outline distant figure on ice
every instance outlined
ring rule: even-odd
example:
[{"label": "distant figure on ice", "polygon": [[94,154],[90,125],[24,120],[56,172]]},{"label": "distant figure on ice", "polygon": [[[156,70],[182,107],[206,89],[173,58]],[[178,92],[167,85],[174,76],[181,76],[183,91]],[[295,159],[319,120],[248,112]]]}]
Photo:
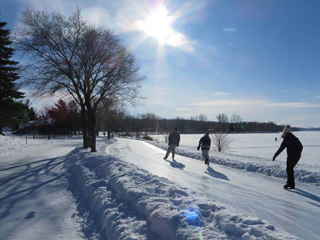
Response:
[{"label": "distant figure on ice", "polygon": [[211,144],[211,140],[209,136],[209,132],[207,131],[204,136],[200,139],[199,144],[197,148],[198,152],[201,146],[202,154],[202,155],[205,160],[205,164],[209,166],[209,152]]},{"label": "distant figure on ice", "polygon": [[168,144],[169,146],[167,150],[167,152],[164,158],[165,161],[168,157],[171,151],[172,153],[172,159],[174,159],[175,155],[175,148],[179,146],[180,138],[180,134],[178,132],[177,127],[175,127],[173,132],[170,133],[169,138]]},{"label": "distant figure on ice", "polygon": [[300,159],[303,147],[301,143],[298,138],[294,136],[291,132],[291,128],[288,124],[284,129],[282,134],[281,137],[283,138],[283,142],[282,142],[280,147],[273,157],[273,162],[279,154],[286,148],[287,148],[287,166],[286,170],[287,172],[287,181],[285,185],[284,186],[285,189],[295,189],[294,171],[293,169],[296,165]]},{"label": "distant figure on ice", "polygon": [[277,137],[275,137],[275,141],[277,142]]}]

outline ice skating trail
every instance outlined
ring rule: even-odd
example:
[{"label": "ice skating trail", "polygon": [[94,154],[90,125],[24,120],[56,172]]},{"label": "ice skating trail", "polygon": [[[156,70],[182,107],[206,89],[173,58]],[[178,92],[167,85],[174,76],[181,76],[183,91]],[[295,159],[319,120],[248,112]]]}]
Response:
[{"label": "ice skating trail", "polygon": [[217,200],[241,211],[251,216],[255,216],[266,220],[285,231],[303,239],[319,239],[320,233],[319,223],[320,221],[320,188],[306,184],[298,183],[295,190],[286,190],[282,189],[285,180],[259,174],[247,172],[226,167],[212,163],[209,168],[205,166],[203,162],[186,157],[176,155],[174,162],[170,160],[171,154],[167,160],[163,160],[165,151],[142,141],[129,139],[119,138],[117,142],[111,145],[107,148],[107,152],[112,154],[122,160],[135,165],[161,177],[164,177],[182,186],[200,193],[209,198]]}]

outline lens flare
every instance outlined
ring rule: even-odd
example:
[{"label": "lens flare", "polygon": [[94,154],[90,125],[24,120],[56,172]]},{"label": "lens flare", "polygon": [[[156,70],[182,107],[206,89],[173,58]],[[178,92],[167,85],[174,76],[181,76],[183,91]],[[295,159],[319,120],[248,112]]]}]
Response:
[{"label": "lens flare", "polygon": [[198,208],[190,206],[189,208],[183,211],[183,213],[189,225],[200,226],[202,225],[202,221],[200,219],[200,212]]}]

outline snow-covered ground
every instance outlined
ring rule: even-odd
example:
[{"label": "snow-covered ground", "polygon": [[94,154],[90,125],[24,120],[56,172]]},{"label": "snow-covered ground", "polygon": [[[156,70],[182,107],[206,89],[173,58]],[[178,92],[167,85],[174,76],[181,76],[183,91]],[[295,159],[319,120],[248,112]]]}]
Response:
[{"label": "snow-covered ground", "polygon": [[6,156],[23,151],[28,148],[37,146],[38,147],[43,146],[49,143],[49,144],[53,142],[60,142],[64,140],[62,139],[50,139],[52,140],[44,139],[33,139],[31,135],[28,136],[27,141],[25,135],[19,136],[21,135],[17,135],[9,134],[5,136],[0,135],[0,158]]},{"label": "snow-covered ground", "polygon": [[[318,224],[320,220],[320,204],[319,187],[299,183],[296,190],[287,191],[282,189],[283,180],[263,175],[238,170],[212,163],[209,168],[196,159],[177,155],[176,161],[163,161],[165,151],[143,141],[121,138],[109,140],[98,138],[97,154],[76,147],[81,145],[81,139],[65,139],[36,144],[23,149],[19,148],[0,158],[0,239],[84,239],[88,236],[92,239],[245,239],[317,239],[320,235]],[[68,171],[69,187],[77,198],[77,206],[73,196],[66,190],[68,186],[64,178],[65,170],[61,169],[62,163]],[[183,146],[186,155],[193,157],[200,155],[198,151],[190,155],[191,146]],[[13,138],[11,144],[17,146],[21,143],[19,138]],[[101,238],[93,232],[97,228],[101,232]],[[1,138],[0,144],[8,143]]]},{"label": "snow-covered ground", "polygon": [[[223,152],[218,152],[214,146],[211,147],[210,153],[211,161],[217,164],[223,165],[247,171],[262,173],[271,176],[286,178],[286,149],[281,153],[273,163],[272,158],[274,154],[278,149],[282,141],[280,134],[270,133],[264,133],[262,134],[231,134],[229,135],[232,140],[229,149]],[[301,141],[304,147],[301,159],[300,160],[295,169],[295,176],[298,181],[313,184],[319,186],[320,184],[320,132],[296,132],[295,134]],[[201,160],[201,153],[196,150],[199,139],[204,135],[194,134],[182,134],[180,145],[176,150],[177,154]],[[164,143],[164,137],[160,135],[154,135],[152,136],[155,141],[150,141],[148,142],[163,149],[167,149],[167,144]],[[278,142],[274,141],[277,136]]]},{"label": "snow-covered ground", "polygon": [[[62,167],[65,160],[65,156],[76,147],[81,146],[81,141],[76,139],[69,140],[51,141],[47,140],[45,146],[43,141],[34,141],[23,148],[19,144],[23,144],[19,138],[6,136],[4,137],[0,136],[2,149],[0,160],[0,240],[33,240],[48,239],[52,240],[61,239],[83,239],[80,218],[76,216],[77,208],[75,200],[71,193],[67,191],[68,186],[68,182],[65,176],[65,171]],[[10,144],[10,146],[3,145]]]},{"label": "snow-covered ground", "polygon": [[[125,144],[133,140],[126,140],[122,139],[107,148],[113,155],[107,155],[103,152],[91,154],[87,150],[75,149],[67,158],[66,166],[70,174],[69,178],[71,182],[76,182],[80,188],[84,199],[89,203],[91,209],[96,215],[101,227],[101,232],[108,240],[117,239],[296,239],[298,238],[279,229],[272,224],[258,217],[249,216],[238,210],[217,201],[204,196],[184,186],[179,186],[174,182],[141,169],[126,161],[131,159],[135,163],[140,160],[144,164],[143,155],[137,156],[127,149]],[[164,161],[155,163],[151,157],[155,169],[165,164],[170,171],[171,167]],[[154,149],[149,145],[149,151],[144,154],[155,155]],[[104,150],[104,142],[99,142],[99,149]],[[178,165],[175,171],[180,171]],[[141,151],[147,150],[142,147]],[[135,141],[140,144],[144,142]]]}]

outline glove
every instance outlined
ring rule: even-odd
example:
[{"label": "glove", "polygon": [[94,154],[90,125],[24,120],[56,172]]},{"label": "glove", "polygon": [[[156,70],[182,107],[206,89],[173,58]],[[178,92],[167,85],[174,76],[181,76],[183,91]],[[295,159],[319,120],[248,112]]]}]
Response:
[{"label": "glove", "polygon": [[199,145],[197,148],[198,152],[200,148],[200,147]]},{"label": "glove", "polygon": [[272,159],[273,162],[276,158],[275,154]]}]

